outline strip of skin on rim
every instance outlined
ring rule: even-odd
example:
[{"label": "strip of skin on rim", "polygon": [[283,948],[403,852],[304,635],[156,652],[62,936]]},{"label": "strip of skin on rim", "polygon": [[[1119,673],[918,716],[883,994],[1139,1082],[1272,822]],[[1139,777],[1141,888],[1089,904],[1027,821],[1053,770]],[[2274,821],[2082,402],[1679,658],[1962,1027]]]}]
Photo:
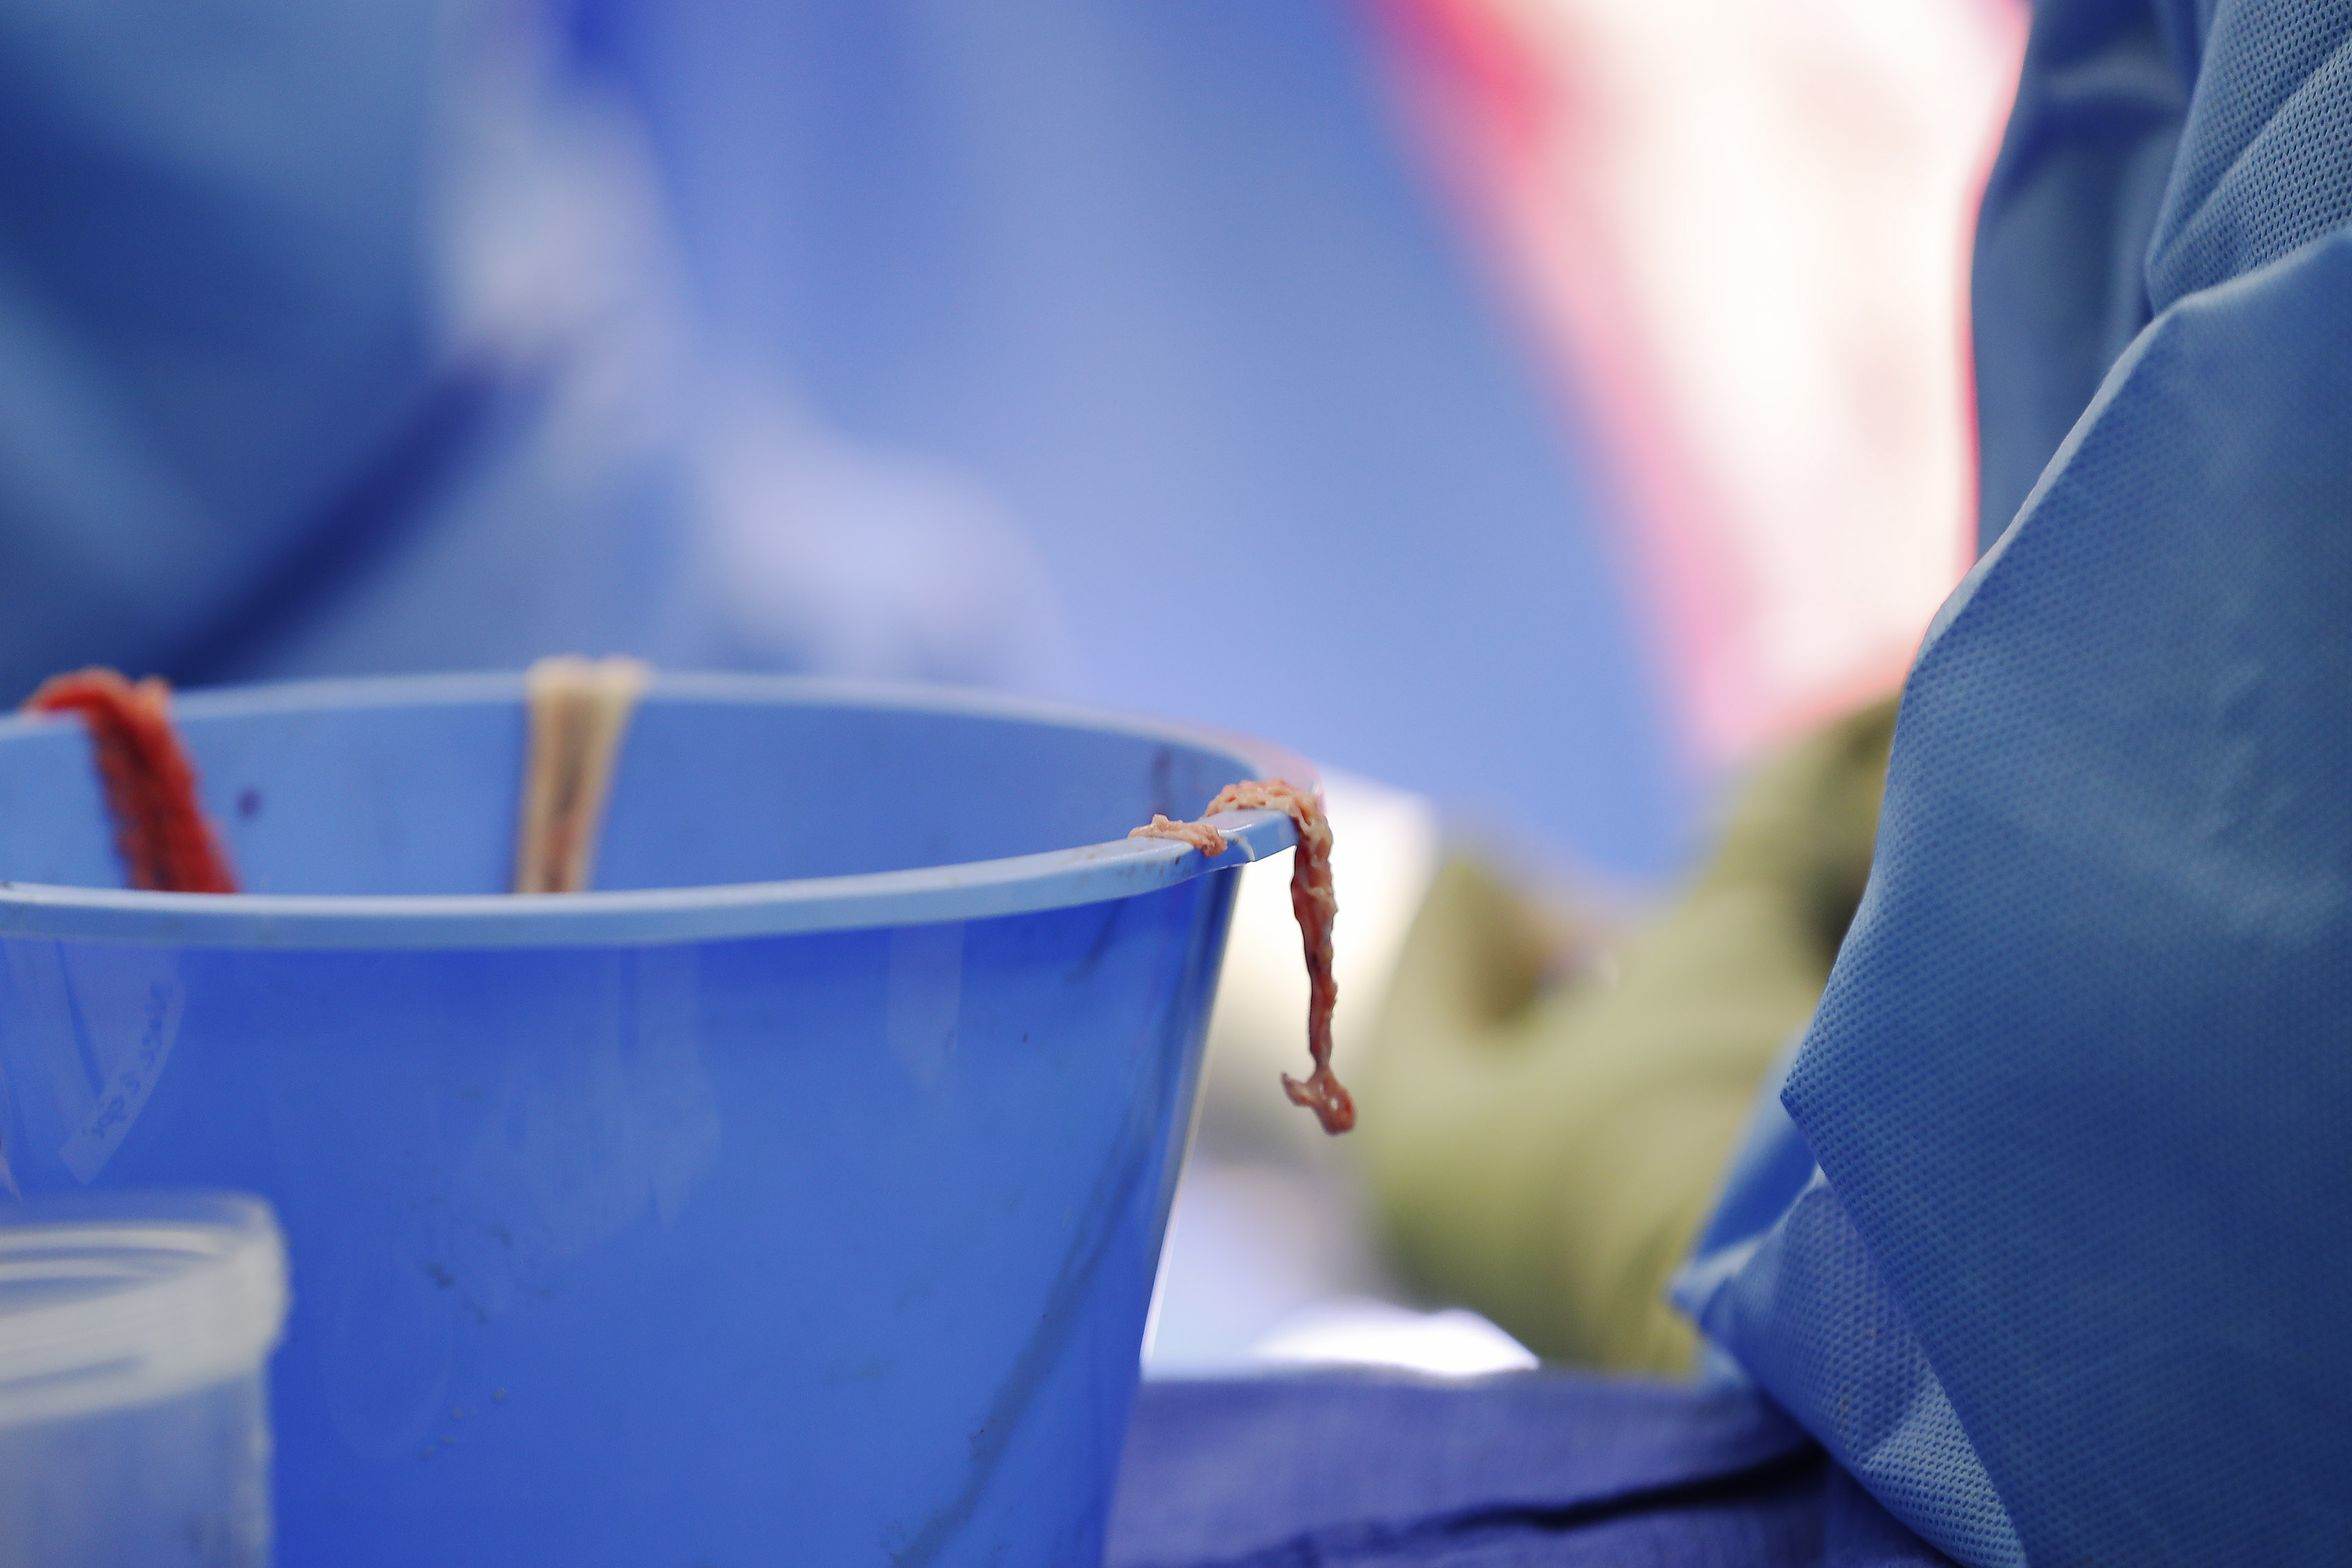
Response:
[{"label": "strip of skin on rim", "polygon": [[590,882],[612,780],[628,721],[651,676],[645,665],[625,657],[594,661],[572,655],[539,660],[528,673],[526,682],[530,729],[514,887],[518,894],[558,894],[585,891]]}]

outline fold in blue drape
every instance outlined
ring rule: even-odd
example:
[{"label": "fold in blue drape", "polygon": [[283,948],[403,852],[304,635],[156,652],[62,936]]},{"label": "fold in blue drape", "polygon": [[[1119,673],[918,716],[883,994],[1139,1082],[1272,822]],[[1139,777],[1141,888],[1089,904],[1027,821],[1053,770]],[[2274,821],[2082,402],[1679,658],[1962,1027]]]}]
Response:
[{"label": "fold in blue drape", "polygon": [[1802,1049],[1679,1293],[1717,1345],[1911,1525],[1967,1563],[2223,1564],[2352,1561],[2352,1349],[2337,1321],[2352,1284],[2343,1217],[2352,1211],[2352,1051],[2352,301],[2352,7],[2339,0],[2051,0],[2039,8],[2017,108],[1980,222],[1975,304],[1987,551],[1935,621],[1904,690],[1872,882]]}]

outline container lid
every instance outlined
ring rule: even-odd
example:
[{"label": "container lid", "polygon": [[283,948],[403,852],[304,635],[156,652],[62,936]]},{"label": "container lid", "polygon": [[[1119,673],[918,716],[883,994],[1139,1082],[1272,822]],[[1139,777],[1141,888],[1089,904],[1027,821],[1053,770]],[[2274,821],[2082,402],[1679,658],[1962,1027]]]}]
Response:
[{"label": "container lid", "polygon": [[233,1194],[87,1195],[0,1206],[0,1427],[158,1401],[248,1373],[260,1365],[280,1336],[288,1301],[281,1234],[266,1204]]}]

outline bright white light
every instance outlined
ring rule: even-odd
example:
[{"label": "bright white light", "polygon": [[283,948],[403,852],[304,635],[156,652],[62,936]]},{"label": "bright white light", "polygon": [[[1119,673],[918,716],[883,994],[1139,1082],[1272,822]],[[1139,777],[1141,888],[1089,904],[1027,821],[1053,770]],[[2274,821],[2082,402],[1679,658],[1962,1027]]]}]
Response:
[{"label": "bright white light", "polygon": [[1445,1377],[1468,1377],[1533,1368],[1538,1358],[1494,1324],[1467,1310],[1421,1313],[1375,1301],[1350,1299],[1326,1304],[1295,1315],[1253,1349],[1253,1360],[1281,1364],[1383,1367]]}]

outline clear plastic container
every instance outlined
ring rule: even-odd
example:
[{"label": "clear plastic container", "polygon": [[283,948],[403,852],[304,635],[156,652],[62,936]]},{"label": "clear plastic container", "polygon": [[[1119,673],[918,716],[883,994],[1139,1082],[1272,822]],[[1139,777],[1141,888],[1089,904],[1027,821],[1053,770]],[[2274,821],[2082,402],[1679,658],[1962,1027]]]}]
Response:
[{"label": "clear plastic container", "polygon": [[253,1568],[271,1559],[270,1436],[265,1372],[287,1309],[284,1252],[271,1211],[255,1199],[204,1195],[112,1195],[0,1208],[0,1568]]}]

